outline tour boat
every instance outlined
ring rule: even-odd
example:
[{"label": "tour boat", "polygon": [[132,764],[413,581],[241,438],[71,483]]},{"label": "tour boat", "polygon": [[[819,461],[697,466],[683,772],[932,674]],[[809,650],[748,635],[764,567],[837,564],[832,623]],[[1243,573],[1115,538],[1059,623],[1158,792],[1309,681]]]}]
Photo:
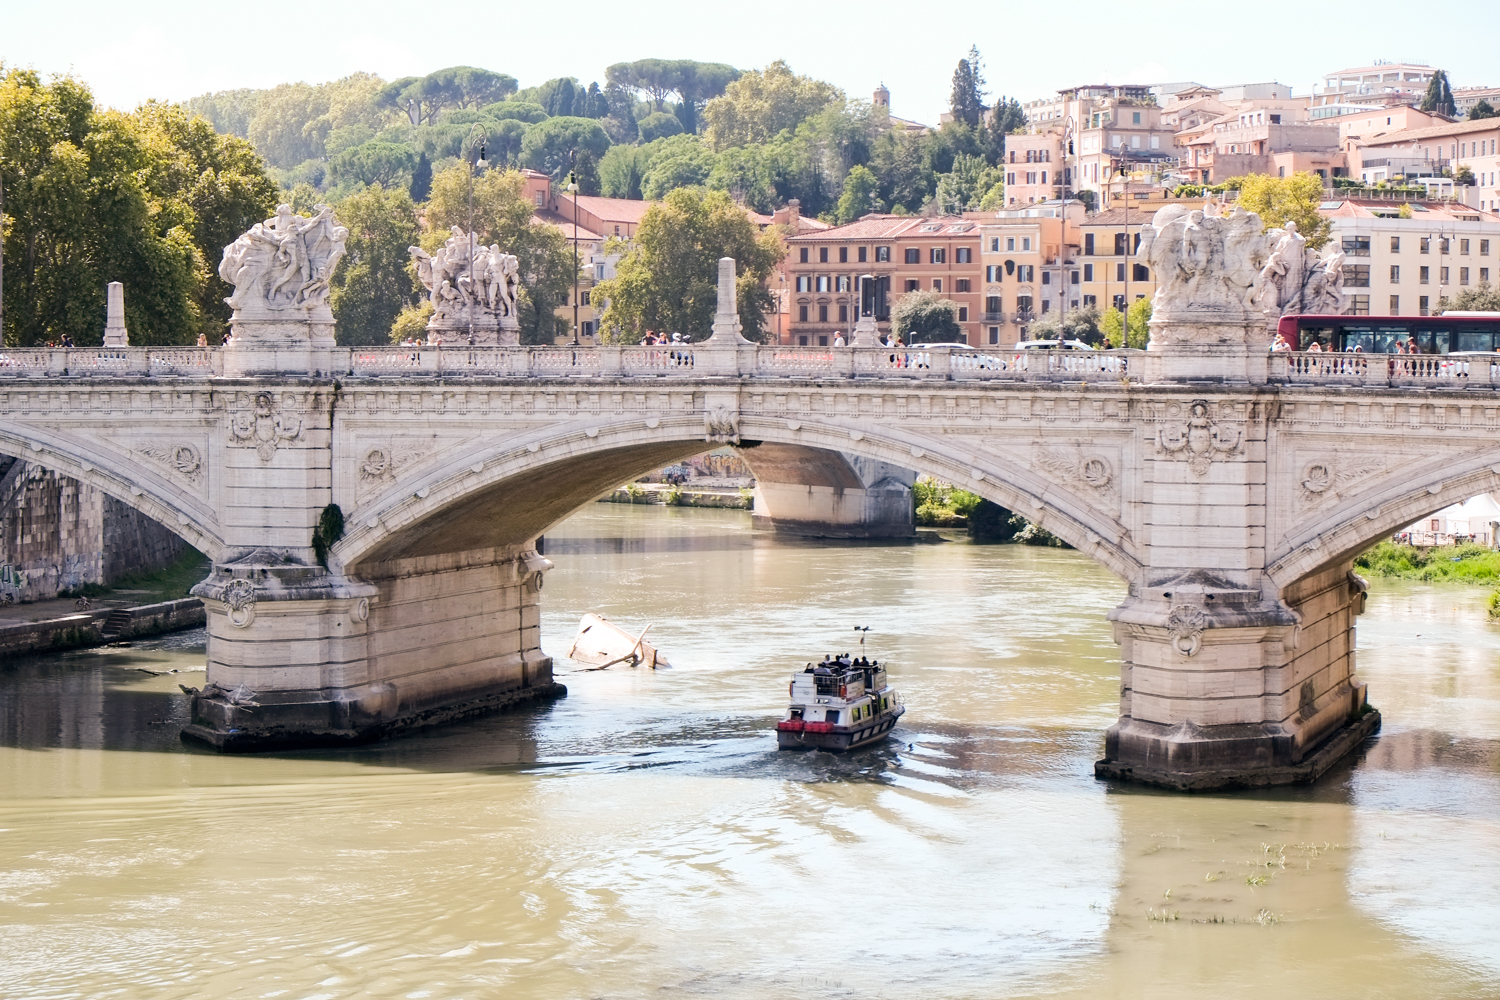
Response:
[{"label": "tour boat", "polygon": [[862,655],[831,655],[815,666],[809,663],[804,670],[792,675],[789,691],[790,703],[786,717],[777,724],[778,748],[794,750],[819,749],[837,751],[854,749],[886,739],[905,710],[896,691],[888,685],[886,668]]}]

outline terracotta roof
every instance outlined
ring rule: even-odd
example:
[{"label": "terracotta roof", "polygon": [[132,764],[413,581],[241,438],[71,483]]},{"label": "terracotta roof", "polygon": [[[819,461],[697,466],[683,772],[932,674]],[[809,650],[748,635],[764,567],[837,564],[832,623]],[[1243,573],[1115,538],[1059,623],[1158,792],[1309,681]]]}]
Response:
[{"label": "terracotta roof", "polygon": [[[820,232],[803,234],[789,238],[788,242],[807,241],[842,240],[850,241],[924,236],[939,237],[962,235],[978,236],[977,222],[957,217],[930,218],[886,215],[868,215],[849,224],[833,227]],[[956,231],[956,227],[968,227]],[[930,231],[926,227],[937,227]]]},{"label": "terracotta roof", "polygon": [[[533,218],[533,223],[551,225],[562,230],[564,237],[570,241],[575,238],[574,225],[571,219],[550,210],[534,211]],[[606,238],[579,225],[576,232],[576,238],[580,241],[602,241]]]},{"label": "terracotta roof", "polygon": [[[654,202],[630,199],[580,195],[576,198],[579,208],[590,213],[603,221],[638,224]],[[559,194],[558,198],[560,206],[569,196],[565,194]]]},{"label": "terracotta roof", "polygon": [[[1122,208],[1111,208],[1087,217],[1079,226],[1101,226],[1124,225],[1127,220],[1126,210]],[[1150,209],[1139,207],[1132,207],[1128,214],[1128,223],[1133,226],[1139,223],[1143,224],[1151,220],[1158,209]],[[1194,207],[1201,207],[1201,204],[1194,204]]]},{"label": "terracotta roof", "polygon": [[1382,145],[1456,136],[1483,131],[1491,131],[1500,126],[1500,119],[1491,118],[1472,121],[1461,121],[1443,125],[1412,129],[1408,129],[1390,133],[1379,141]]}]

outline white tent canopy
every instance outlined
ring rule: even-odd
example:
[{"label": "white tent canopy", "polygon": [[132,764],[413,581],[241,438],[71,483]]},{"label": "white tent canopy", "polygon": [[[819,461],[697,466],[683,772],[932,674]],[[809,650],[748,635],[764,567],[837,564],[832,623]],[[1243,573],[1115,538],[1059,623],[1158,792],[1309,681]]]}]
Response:
[{"label": "white tent canopy", "polygon": [[1492,522],[1500,522],[1500,505],[1491,494],[1481,494],[1463,502],[1449,506],[1404,528],[1402,533],[1408,535],[1413,544],[1447,544],[1454,541],[1454,536],[1466,536],[1482,544],[1494,544]]}]

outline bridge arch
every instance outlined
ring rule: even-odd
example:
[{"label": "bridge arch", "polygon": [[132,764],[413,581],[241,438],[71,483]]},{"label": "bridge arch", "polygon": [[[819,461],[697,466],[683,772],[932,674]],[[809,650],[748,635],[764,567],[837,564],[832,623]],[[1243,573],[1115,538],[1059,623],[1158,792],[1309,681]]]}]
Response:
[{"label": "bridge arch", "polygon": [[1377,541],[1430,514],[1500,486],[1500,448],[1486,448],[1457,461],[1447,456],[1419,464],[1407,465],[1374,480],[1295,532],[1288,534],[1285,546],[1272,553],[1266,573],[1279,590],[1328,566],[1348,562]]},{"label": "bridge arch", "polygon": [[92,441],[48,428],[12,424],[0,430],[0,452],[91,486],[158,522],[213,560],[226,548],[216,512],[200,498],[156,472]]},{"label": "bridge arch", "polygon": [[[385,490],[346,512],[346,536],[330,553],[332,570],[358,575],[361,564],[478,548],[505,549],[523,545],[616,484],[727,441],[727,435],[707,436],[701,413],[614,421],[581,418],[498,443],[479,441],[428,459]],[[742,448],[766,442],[845,452],[912,469],[951,482],[1028,517],[1128,581],[1139,579],[1142,566],[1126,528],[1060,478],[993,453],[964,447],[953,438],[810,417],[804,420],[741,419],[738,430]]]}]

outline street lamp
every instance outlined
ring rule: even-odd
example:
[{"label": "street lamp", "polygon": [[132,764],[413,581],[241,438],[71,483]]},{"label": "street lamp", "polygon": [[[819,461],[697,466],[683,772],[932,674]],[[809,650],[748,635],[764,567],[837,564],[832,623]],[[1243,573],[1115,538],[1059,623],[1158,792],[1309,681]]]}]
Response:
[{"label": "street lamp", "polygon": [[[475,131],[480,131],[479,157],[469,165],[467,194],[468,232],[467,238],[468,248],[468,270],[472,287],[473,280],[474,244],[473,215],[473,180],[476,170],[482,171],[488,165],[485,156],[487,140],[487,134],[481,124],[476,122],[472,126],[466,141],[471,153],[473,149],[472,142]],[[473,303],[469,302],[466,309],[468,316],[468,340],[471,347],[475,341],[473,322]]]},{"label": "street lamp", "polygon": [[1124,278],[1122,324],[1122,347],[1128,346],[1129,333],[1128,324],[1128,311],[1130,307],[1129,288],[1132,267],[1131,258],[1131,241],[1129,227],[1130,188],[1128,163],[1123,156],[1117,169],[1117,178],[1111,185],[1111,189],[1118,189],[1124,203],[1124,244],[1123,249],[1125,260],[1123,268]]},{"label": "street lamp", "polygon": [[573,275],[573,317],[571,346],[576,347],[580,346],[579,335],[579,270],[581,265],[578,250],[578,186],[576,182],[576,149],[569,152],[569,181],[565,189],[572,197],[573,209],[573,231],[572,235],[574,264]]}]

